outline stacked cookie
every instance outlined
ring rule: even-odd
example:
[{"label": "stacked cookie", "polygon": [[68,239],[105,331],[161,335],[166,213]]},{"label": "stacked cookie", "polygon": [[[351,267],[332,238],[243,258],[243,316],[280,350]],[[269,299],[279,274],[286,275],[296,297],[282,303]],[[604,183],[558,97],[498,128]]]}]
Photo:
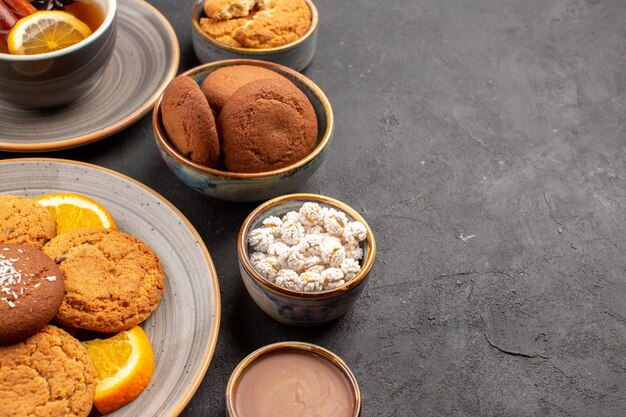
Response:
[{"label": "stacked cookie", "polygon": [[53,319],[63,300],[65,292],[64,277],[59,267],[39,249],[56,234],[56,226],[47,210],[33,200],[25,197],[8,195],[0,195],[0,346],[17,342],[35,334]]},{"label": "stacked cookie", "polygon": [[164,272],[157,256],[151,249],[137,238],[117,230],[97,229],[78,229],[56,236],[55,222],[46,208],[30,198],[0,194],[0,346],[0,390],[6,399],[0,402],[0,416],[44,415],[49,416],[87,416],[91,410],[96,390],[96,371],[81,343],[65,331],[48,323],[53,320],[69,329],[85,329],[99,332],[116,333],[130,329],[144,321],[156,308],[163,295],[165,284]]},{"label": "stacked cookie", "polygon": [[0,344],[4,345],[14,343],[29,337],[36,333],[51,321],[55,316],[63,300],[65,292],[64,276],[57,264],[40,250],[30,246],[12,243],[1,243],[0,251]]},{"label": "stacked cookie", "polygon": [[317,117],[311,103],[301,90],[286,78],[276,72],[257,66],[240,65],[220,68],[208,75],[200,87],[191,77],[181,76],[174,79],[165,90],[162,103],[162,121],[170,142],[183,156],[194,162],[208,167],[243,173],[266,172],[285,167],[302,159],[312,151],[317,141],[318,131]]}]

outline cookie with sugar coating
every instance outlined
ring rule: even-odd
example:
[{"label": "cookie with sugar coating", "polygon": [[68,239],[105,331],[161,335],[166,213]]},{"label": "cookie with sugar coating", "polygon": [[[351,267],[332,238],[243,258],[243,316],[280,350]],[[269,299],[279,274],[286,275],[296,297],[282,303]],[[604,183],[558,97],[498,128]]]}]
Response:
[{"label": "cookie with sugar coating", "polygon": [[283,79],[264,79],[248,83],[236,91],[226,103],[219,116],[220,134],[223,151],[223,160],[228,171],[246,173],[270,171],[284,167],[301,160],[313,150],[317,141],[318,127],[317,117],[312,105],[304,93],[288,80]]},{"label": "cookie with sugar coating", "polygon": [[161,119],[170,143],[185,157],[196,163],[209,167],[217,167],[220,154],[220,147],[214,115],[204,94],[198,85],[192,78],[185,76],[178,76],[165,88],[161,105]]},{"label": "cookie with sugar coating", "polygon": [[40,250],[32,246],[10,243],[0,243],[0,345],[11,344],[31,336],[36,333],[49,323],[55,316],[64,297],[65,291],[63,275],[57,264]]}]

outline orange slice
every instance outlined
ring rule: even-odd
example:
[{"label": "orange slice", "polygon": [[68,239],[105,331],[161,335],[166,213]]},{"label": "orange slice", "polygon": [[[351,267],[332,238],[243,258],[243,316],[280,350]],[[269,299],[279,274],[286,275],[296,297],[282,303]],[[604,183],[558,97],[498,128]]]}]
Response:
[{"label": "orange slice", "polygon": [[154,356],[149,339],[141,327],[137,326],[127,331],[122,332],[108,339],[95,339],[83,343],[96,369],[97,377],[94,405],[97,410],[103,414],[109,413],[127,404],[136,398],[148,385],[154,370]]},{"label": "orange slice", "polygon": [[50,194],[35,198],[35,201],[47,208],[56,224],[57,228],[57,234],[61,234],[75,229],[84,228],[95,228],[116,229],[115,222],[105,207],[92,199],[82,195],[69,193],[67,194]]},{"label": "orange slice", "polygon": [[92,31],[86,24],[74,16],[66,12],[58,11],[39,11],[20,19],[11,30],[7,38],[8,49],[11,54],[28,55],[38,54],[50,52],[69,47],[81,41],[91,35]]}]

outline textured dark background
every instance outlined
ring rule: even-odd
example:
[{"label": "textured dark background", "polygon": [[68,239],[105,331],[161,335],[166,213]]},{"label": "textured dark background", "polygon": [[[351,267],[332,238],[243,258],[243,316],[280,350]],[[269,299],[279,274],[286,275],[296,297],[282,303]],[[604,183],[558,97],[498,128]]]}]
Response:
[{"label": "textured dark background", "polygon": [[[183,416],[224,416],[223,391],[233,367],[253,349],[284,339],[315,342],[340,354],[352,368],[364,391],[364,416],[545,416],[626,416],[626,3],[622,0],[373,0],[351,1],[317,0],[321,19],[317,56],[305,73],[324,89],[334,106],[337,125],[331,152],[322,168],[301,190],[337,197],[359,210],[374,228],[380,249],[367,289],[352,311],[333,324],[313,329],[297,329],[278,324],[263,314],[247,295],[237,269],[235,238],[241,223],[255,205],[225,203],[206,198],[181,185],[156,154],[149,116],[119,134],[90,146],[45,155],[82,160],[115,169],[149,185],[173,202],[196,226],[210,250],[219,275],[223,310],[218,347],[205,379]],[[153,1],[179,32],[182,70],[197,65],[190,43],[190,1]]]}]

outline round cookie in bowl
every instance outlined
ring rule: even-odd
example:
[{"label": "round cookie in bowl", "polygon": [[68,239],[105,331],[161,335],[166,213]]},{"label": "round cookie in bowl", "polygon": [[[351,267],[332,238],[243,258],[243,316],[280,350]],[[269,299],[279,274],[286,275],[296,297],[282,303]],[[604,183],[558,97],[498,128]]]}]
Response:
[{"label": "round cookie in bowl", "polygon": [[224,161],[225,166],[230,172],[261,172],[272,171],[297,162],[311,152],[317,139],[317,119],[313,108],[304,93],[287,80],[283,79],[262,79],[248,83],[236,91],[222,109],[219,119],[222,138]]},{"label": "round cookie in bowl", "polygon": [[201,86],[201,89],[205,95],[211,108],[218,114],[232,94],[248,83],[263,79],[280,79],[281,77],[278,73],[260,66],[248,65],[238,65],[236,66],[226,66],[212,72],[206,77]]},{"label": "round cookie in bowl", "polygon": [[164,92],[162,104],[163,110],[163,124],[170,140],[178,152],[194,162],[207,166],[215,166],[218,161],[220,152],[218,138],[214,116],[202,92],[197,88],[197,84],[190,77],[176,77],[168,86]]},{"label": "round cookie in bowl", "polygon": [[[334,131],[334,119],[331,105],[322,90],[304,75],[280,65],[261,61],[247,60],[229,60],[206,64],[190,69],[179,76],[191,78],[200,86],[208,82],[214,73],[232,67],[250,66],[259,67],[277,74],[281,80],[269,78],[236,85],[239,89],[229,94],[221,111],[212,110],[217,116],[221,155],[221,163],[216,167],[210,167],[194,162],[178,150],[168,135],[164,125],[162,98],[157,102],[153,116],[153,127],[158,150],[167,165],[183,183],[206,195],[223,200],[240,202],[265,200],[292,191],[313,175],[323,162]],[[246,144],[248,157],[245,163],[228,167],[227,163],[240,152],[236,144]],[[280,83],[280,92],[269,95],[262,92],[269,84]],[[255,158],[262,160],[262,165],[250,169],[244,165]],[[281,149],[272,145],[272,140],[280,140],[285,147]],[[291,148],[307,151],[296,154]],[[288,119],[284,114],[284,109],[289,112]],[[276,152],[281,154],[273,161]],[[259,134],[265,129],[268,134]],[[293,158],[287,156],[291,151]],[[305,145],[297,145],[298,141]]]}]

